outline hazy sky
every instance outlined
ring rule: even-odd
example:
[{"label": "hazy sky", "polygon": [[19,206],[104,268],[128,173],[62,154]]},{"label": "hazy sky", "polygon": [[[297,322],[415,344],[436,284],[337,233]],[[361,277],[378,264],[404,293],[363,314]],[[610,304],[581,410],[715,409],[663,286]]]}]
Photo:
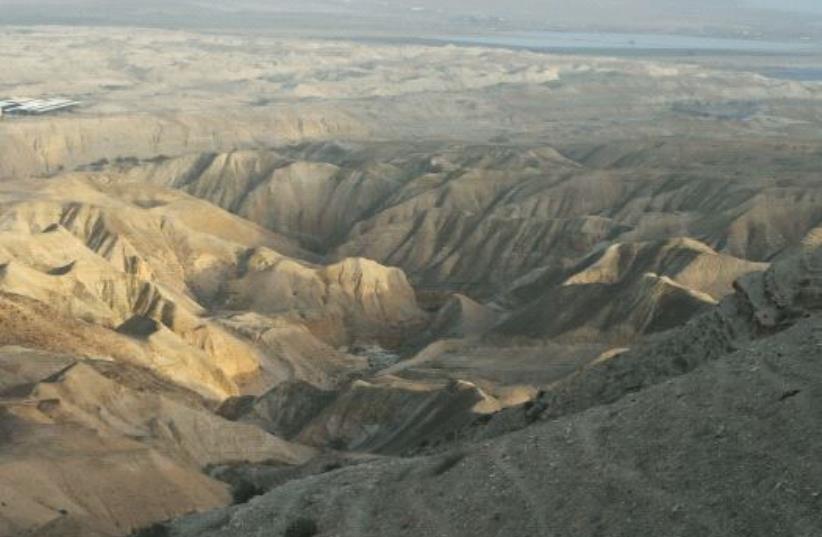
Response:
[{"label": "hazy sky", "polygon": [[[0,0],[0,24],[65,23],[125,24],[178,26],[231,24],[242,27],[246,23],[263,27],[287,23],[279,16],[283,11],[312,13],[343,14],[368,18],[381,17],[396,18],[397,23],[384,22],[385,28],[392,31],[409,31],[416,20],[416,29],[427,27],[425,22],[465,20],[479,20],[483,17],[502,17],[518,27],[540,28],[553,27],[627,30],[738,33],[748,31],[784,36],[813,35],[822,38],[822,0]],[[330,19],[341,29],[351,22],[337,17]]]},{"label": "hazy sky", "polygon": [[803,12],[813,12],[822,13],[822,0],[747,0],[748,3],[754,6],[781,10]]},{"label": "hazy sky", "polygon": [[[574,5],[595,9],[597,6],[620,5],[630,9],[641,10],[650,8],[654,6],[664,9],[669,9],[678,5],[682,6],[695,5],[704,7],[715,6],[729,6],[752,7],[801,12],[806,11],[822,12],[822,0],[683,0],[679,1],[663,0],[600,0],[564,1],[560,2],[553,0],[515,0],[482,2],[463,0],[444,0],[433,4],[444,5],[458,5],[464,9],[470,9],[471,5],[484,4],[489,7],[496,4],[496,8],[502,11],[509,7],[524,8],[540,11],[546,6],[550,6],[551,9],[572,10]],[[591,12],[590,16],[594,17],[596,13]]]},{"label": "hazy sky", "polygon": [[[595,19],[599,9],[607,10],[617,7],[624,10],[641,14],[645,12],[664,12],[677,13],[698,10],[720,11],[742,11],[746,8],[761,8],[799,12],[822,12],[822,0],[504,0],[420,0],[412,1],[406,5],[425,4],[429,7],[437,6],[456,7],[462,10],[469,10],[479,8],[503,12],[507,10],[519,13],[526,11],[542,14],[547,12],[576,13]],[[349,0],[352,4],[358,0]]]},{"label": "hazy sky", "polygon": [[571,12],[587,13],[589,17],[596,18],[598,9],[608,10],[617,6],[629,12],[705,10],[753,7],[798,12],[822,12],[822,0],[231,0],[224,2],[216,0],[167,0],[160,2],[149,0],[0,0],[0,6],[9,5],[46,6],[50,7],[89,4],[138,7],[142,4],[175,4],[192,6],[205,5],[210,7],[222,4],[227,9],[237,6],[272,7],[295,11],[334,6],[351,9],[371,9],[378,6],[400,9],[412,9],[416,6],[432,9],[457,10],[467,12],[474,11],[523,13],[528,12],[541,15],[550,12],[564,13]]}]

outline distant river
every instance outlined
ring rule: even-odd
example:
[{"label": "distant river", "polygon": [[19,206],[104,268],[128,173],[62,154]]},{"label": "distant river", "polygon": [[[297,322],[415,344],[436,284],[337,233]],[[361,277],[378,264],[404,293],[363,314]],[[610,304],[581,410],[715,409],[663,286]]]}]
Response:
[{"label": "distant river", "polygon": [[774,68],[763,69],[761,73],[772,78],[776,78],[788,80],[793,80],[807,82],[818,82],[822,81],[822,68],[810,67],[780,67]]},{"label": "distant river", "polygon": [[454,43],[547,50],[614,51],[628,52],[632,50],[641,51],[689,52],[694,51],[711,51],[769,53],[792,53],[822,51],[822,43],[775,41],[707,37],[669,34],[640,34],[618,33],[572,32],[544,31],[546,32],[527,32],[477,36],[437,36],[435,40]]}]

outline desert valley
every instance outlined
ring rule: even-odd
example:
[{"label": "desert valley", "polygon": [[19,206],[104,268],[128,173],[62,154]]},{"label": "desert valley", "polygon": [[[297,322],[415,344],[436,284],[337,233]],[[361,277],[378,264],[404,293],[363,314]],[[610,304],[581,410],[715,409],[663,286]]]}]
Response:
[{"label": "desert valley", "polygon": [[0,98],[64,98],[77,105],[41,114],[4,113],[0,124],[0,537],[623,536],[818,536],[822,531],[822,80],[822,51],[554,51],[429,40],[328,38],[248,32],[109,26],[0,26]]}]

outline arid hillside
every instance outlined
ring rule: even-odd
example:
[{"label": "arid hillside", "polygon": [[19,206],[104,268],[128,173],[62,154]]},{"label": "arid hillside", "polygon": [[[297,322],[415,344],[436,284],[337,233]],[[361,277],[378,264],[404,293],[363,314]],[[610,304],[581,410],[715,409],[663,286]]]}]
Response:
[{"label": "arid hillside", "polygon": [[281,485],[248,504],[180,520],[170,525],[166,535],[216,537],[288,535],[291,527],[312,527],[321,535],[542,535],[552,533],[594,535],[604,532],[628,535],[810,535],[822,529],[818,487],[822,471],[813,454],[820,442],[818,387],[821,372],[818,358],[821,257],[818,247],[775,266],[772,270],[746,279],[720,306],[650,345],[601,360],[547,391],[516,430],[492,440],[465,442],[441,455],[374,461]]},{"label": "arid hillside", "polygon": [[54,27],[4,27],[0,96],[76,98],[82,106],[52,115],[0,116],[0,537],[283,537],[398,535],[643,535],[794,537],[821,533],[818,397],[822,260],[822,182],[819,178],[822,85],[762,74],[783,56],[574,56],[509,49],[394,42],[307,39],[266,34]]},{"label": "arid hillside", "polygon": [[[355,255],[402,267],[418,287],[461,289],[482,296],[502,289],[512,281],[541,269],[571,268],[601,246],[618,242],[637,243],[691,237],[726,255],[765,263],[797,243],[822,219],[819,185],[813,163],[816,146],[770,143],[649,141],[563,148],[547,146],[471,145],[329,144],[289,146],[265,152],[244,151],[169,159],[158,162],[130,162],[110,167],[115,181],[159,184],[188,192],[287,237],[315,253],[337,259]],[[722,295],[734,276],[716,276],[725,280],[707,291]],[[744,175],[736,171],[746,154],[756,161]],[[709,282],[693,282],[697,288],[712,287]]]}]

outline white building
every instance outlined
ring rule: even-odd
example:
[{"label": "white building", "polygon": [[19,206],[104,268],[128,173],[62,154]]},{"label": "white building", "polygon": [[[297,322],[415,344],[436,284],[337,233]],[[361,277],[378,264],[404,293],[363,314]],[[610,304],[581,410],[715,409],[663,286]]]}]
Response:
[{"label": "white building", "polygon": [[4,114],[23,115],[41,115],[74,108],[82,104],[78,101],[60,98],[51,98],[49,99],[10,99],[0,100],[0,115]]}]

